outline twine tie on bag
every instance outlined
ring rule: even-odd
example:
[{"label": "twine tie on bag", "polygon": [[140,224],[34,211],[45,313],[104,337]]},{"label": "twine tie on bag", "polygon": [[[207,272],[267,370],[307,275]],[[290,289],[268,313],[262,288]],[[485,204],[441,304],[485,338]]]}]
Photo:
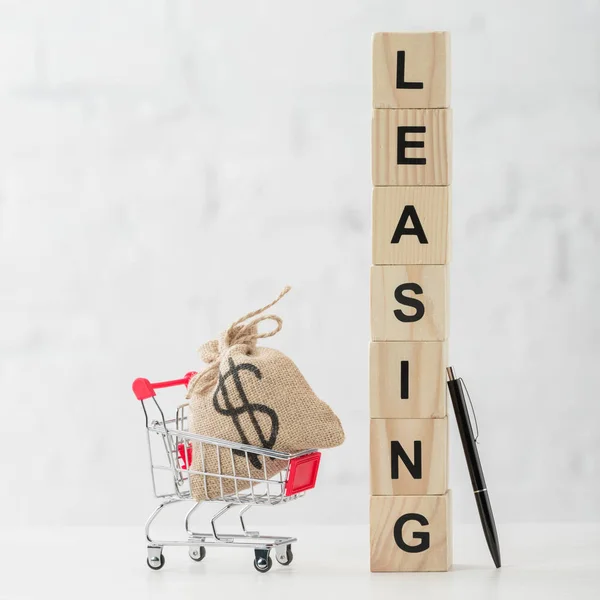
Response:
[{"label": "twine tie on bag", "polygon": [[[246,346],[246,353],[251,354],[256,348],[257,340],[274,336],[281,330],[283,323],[280,317],[274,314],[260,315],[273,306],[289,292],[292,287],[286,286],[275,300],[259,309],[246,314],[233,323],[225,332],[221,334],[218,340],[212,340],[202,345],[198,350],[201,358],[208,366],[194,377],[189,383],[187,396],[188,400],[194,392],[202,393],[214,386],[218,383],[219,373],[219,367],[223,356],[230,348],[237,345]],[[272,330],[262,333],[258,333],[258,323],[268,320],[274,321],[276,325]]]}]

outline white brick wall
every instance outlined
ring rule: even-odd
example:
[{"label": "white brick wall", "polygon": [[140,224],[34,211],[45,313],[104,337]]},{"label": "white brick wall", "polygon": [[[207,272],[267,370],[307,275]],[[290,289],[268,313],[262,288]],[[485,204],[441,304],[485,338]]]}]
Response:
[{"label": "white brick wall", "polygon": [[[600,368],[600,321],[597,308],[600,289],[600,204],[596,184],[600,154],[600,3],[596,1],[412,2],[355,0],[288,2],[197,2],[193,0],[106,0],[96,3],[55,0],[51,2],[0,1],[0,386],[3,414],[0,424],[0,523],[139,523],[151,505],[141,414],[129,389],[133,377],[167,378],[200,366],[194,349],[241,314],[268,301],[287,282],[296,288],[279,308],[286,325],[272,343],[292,356],[320,395],[338,411],[349,434],[345,447],[326,453],[318,491],[277,518],[366,522],[368,495],[368,273],[370,262],[370,34],[380,30],[449,29],[453,33],[454,181],[454,254],[451,275],[451,356],[474,396],[482,434],[482,453],[498,521],[600,519]],[[453,425],[451,480],[457,520],[476,521],[476,513]]]}]

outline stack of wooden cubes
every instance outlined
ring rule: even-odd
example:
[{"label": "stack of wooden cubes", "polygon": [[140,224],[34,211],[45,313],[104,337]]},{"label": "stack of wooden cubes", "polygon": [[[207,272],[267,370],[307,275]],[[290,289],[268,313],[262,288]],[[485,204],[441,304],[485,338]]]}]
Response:
[{"label": "stack of wooden cubes", "polygon": [[371,571],[447,571],[451,563],[451,509],[447,478],[448,466],[448,431],[445,370],[447,362],[448,304],[448,264],[450,251],[451,113],[449,106],[450,76],[449,34],[445,32],[420,33],[377,33],[373,40],[372,203],[371,340],[370,349]]}]

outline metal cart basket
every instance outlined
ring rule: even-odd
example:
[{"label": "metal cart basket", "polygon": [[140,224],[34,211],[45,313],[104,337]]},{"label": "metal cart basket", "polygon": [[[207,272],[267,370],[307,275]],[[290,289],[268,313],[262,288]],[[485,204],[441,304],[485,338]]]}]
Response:
[{"label": "metal cart basket", "polygon": [[[132,388],[144,411],[153,490],[160,503],[147,520],[145,530],[148,545],[147,565],[155,571],[165,565],[163,546],[189,546],[189,557],[198,562],[204,559],[207,546],[247,547],[254,549],[254,567],[260,572],[268,572],[272,565],[270,551],[275,548],[275,558],[281,565],[289,565],[293,558],[291,546],[297,538],[280,536],[265,536],[256,531],[247,531],[243,516],[255,505],[273,506],[293,501],[315,486],[321,456],[318,451],[312,450],[291,454],[194,434],[188,431],[187,403],[178,407],[173,418],[167,418],[156,398],[156,389],[178,386],[186,386],[195,373],[190,372],[181,379],[152,383],[147,379],[139,378],[134,381]],[[151,525],[166,506],[183,501],[195,502],[185,517],[185,539],[177,540],[154,539],[150,534]],[[191,517],[202,502],[219,502],[224,504],[211,519],[209,532],[196,532],[191,529]],[[219,481],[220,492],[217,496],[201,502],[194,501],[190,489],[190,476],[199,476],[207,487],[207,479]],[[237,533],[217,533],[216,521],[235,506],[240,506],[239,517],[241,531]],[[219,458],[216,472],[208,471],[203,465],[203,470],[192,470],[192,452],[200,452],[202,458],[210,450]],[[267,477],[266,458],[278,459],[284,468],[272,477]],[[250,463],[263,456],[264,473],[256,477],[256,470],[251,474]],[[234,472],[225,472],[221,464],[222,453],[229,453]],[[236,473],[234,454],[246,464],[246,469]],[[150,399],[157,418],[152,421],[145,401]],[[233,485],[234,493],[224,493],[224,484],[227,480],[229,491]]]}]

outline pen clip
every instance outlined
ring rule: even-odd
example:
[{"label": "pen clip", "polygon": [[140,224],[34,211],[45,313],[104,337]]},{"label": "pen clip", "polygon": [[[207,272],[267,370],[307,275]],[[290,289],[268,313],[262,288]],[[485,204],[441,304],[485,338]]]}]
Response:
[{"label": "pen clip", "polygon": [[[463,379],[459,377],[458,381],[464,390],[468,399],[473,417],[476,429],[476,434],[474,439],[475,443],[478,443],[479,433],[479,429],[476,415],[468,389]],[[470,415],[469,418],[470,420]]]}]

